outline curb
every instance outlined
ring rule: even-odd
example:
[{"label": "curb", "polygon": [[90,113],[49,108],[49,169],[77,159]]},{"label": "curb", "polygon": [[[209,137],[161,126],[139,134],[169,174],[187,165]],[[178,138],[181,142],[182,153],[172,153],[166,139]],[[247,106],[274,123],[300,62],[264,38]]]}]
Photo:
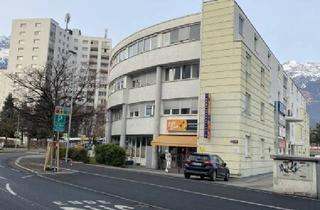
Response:
[{"label": "curb", "polygon": [[28,158],[39,158],[43,156],[39,154],[37,155],[27,155],[19,157],[15,160],[15,165],[20,168],[29,172],[37,175],[50,174],[70,174],[78,171],[76,170],[75,170],[64,168],[60,168],[68,171],[72,171],[70,172],[51,172],[53,173],[47,172],[42,172],[42,173],[35,170],[33,170],[24,166],[23,167],[20,163],[21,159]]}]

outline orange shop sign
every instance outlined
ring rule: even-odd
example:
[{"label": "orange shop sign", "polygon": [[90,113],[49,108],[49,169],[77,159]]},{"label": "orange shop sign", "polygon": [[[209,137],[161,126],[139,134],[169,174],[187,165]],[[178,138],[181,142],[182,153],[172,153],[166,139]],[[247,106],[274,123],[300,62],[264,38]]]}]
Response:
[{"label": "orange shop sign", "polygon": [[180,132],[187,131],[187,120],[183,119],[176,119],[174,120],[167,120],[167,130],[169,131],[173,131]]}]

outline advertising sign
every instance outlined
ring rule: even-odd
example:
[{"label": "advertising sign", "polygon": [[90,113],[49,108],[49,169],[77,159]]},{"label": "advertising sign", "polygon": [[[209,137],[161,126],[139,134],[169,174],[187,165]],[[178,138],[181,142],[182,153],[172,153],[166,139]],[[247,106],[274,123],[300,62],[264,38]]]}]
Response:
[{"label": "advertising sign", "polygon": [[167,130],[170,132],[197,132],[197,120],[177,119],[169,119],[171,120],[167,120]]},{"label": "advertising sign", "polygon": [[205,96],[205,105],[204,122],[204,138],[210,139],[211,133],[211,99],[209,93],[206,93]]}]

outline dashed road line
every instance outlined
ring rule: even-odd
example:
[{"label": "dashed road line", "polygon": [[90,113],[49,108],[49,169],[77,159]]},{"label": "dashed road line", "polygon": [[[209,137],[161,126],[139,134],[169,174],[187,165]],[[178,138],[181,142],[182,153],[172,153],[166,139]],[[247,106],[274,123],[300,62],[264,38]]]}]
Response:
[{"label": "dashed road line", "polygon": [[0,176],[0,179],[7,180],[5,177]]}]

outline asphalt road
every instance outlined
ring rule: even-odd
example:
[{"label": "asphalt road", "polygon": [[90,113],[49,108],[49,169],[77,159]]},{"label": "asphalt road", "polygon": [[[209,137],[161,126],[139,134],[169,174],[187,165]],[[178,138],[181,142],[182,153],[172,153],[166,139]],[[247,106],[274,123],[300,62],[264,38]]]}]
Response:
[{"label": "asphalt road", "polygon": [[71,168],[75,172],[67,174],[43,175],[35,175],[16,168],[13,163],[14,159],[20,154],[0,154],[0,209],[51,209],[84,210],[88,209],[95,210],[99,210],[106,209],[111,210],[126,209],[181,209],[185,210],[206,209],[216,209],[221,210],[228,209],[277,209],[281,210],[292,209],[320,209],[320,201],[295,197],[286,196],[225,185],[222,181],[212,182],[195,179],[187,180],[177,177],[172,177],[99,167],[81,164],[74,164]]}]

